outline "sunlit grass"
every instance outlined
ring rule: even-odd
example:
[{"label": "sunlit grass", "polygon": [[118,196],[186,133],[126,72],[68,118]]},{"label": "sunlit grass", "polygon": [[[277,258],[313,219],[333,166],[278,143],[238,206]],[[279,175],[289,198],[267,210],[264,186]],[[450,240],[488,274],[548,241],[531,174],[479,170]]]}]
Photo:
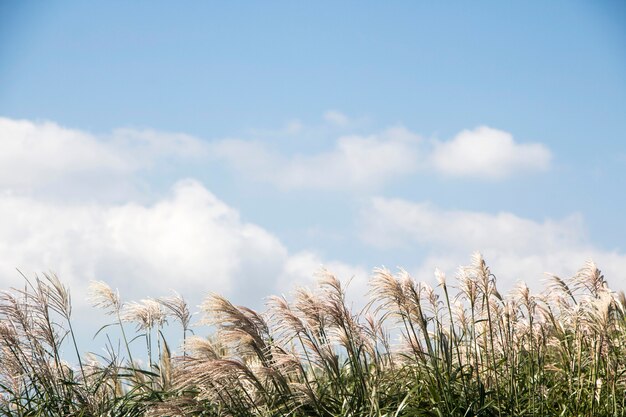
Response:
[{"label": "sunlit grass", "polygon": [[[370,301],[363,311],[351,311],[345,301],[345,287],[329,272],[322,273],[316,289],[298,289],[290,300],[271,296],[263,313],[232,304],[220,295],[210,294],[201,306],[200,326],[193,335],[190,311],[181,296],[126,302],[103,282],[92,283],[92,304],[111,316],[111,325],[93,332],[108,335],[107,356],[81,355],[71,324],[70,294],[54,275],[26,281],[26,288],[0,294],[0,411],[3,415],[76,416],[169,415],[252,416],[626,416],[626,299],[623,292],[612,292],[595,264],[588,263],[572,278],[547,277],[543,292],[534,294],[522,283],[505,296],[497,290],[496,280],[480,255],[476,255],[470,265],[460,269],[453,283],[437,271],[437,289],[414,280],[404,271],[375,270],[370,283]],[[168,324],[179,327],[183,344],[174,355],[161,330]],[[68,365],[59,351],[65,345],[71,346],[79,359]],[[135,352],[137,336],[146,344]],[[132,335],[127,323],[136,325]],[[146,356],[143,367],[137,360]]]}]

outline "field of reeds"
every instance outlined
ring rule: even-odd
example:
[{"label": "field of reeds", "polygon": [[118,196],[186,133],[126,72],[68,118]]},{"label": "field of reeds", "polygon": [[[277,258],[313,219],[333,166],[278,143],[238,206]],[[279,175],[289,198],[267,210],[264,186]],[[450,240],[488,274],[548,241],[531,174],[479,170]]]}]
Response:
[{"label": "field of reeds", "polygon": [[[110,317],[110,325],[93,331],[107,335],[106,355],[82,354],[72,324],[70,296],[66,287],[53,275],[28,280],[25,288],[0,293],[0,414],[10,416],[380,416],[626,416],[626,299],[623,292],[612,292],[598,268],[590,261],[571,278],[547,277],[543,292],[533,293],[522,283],[505,296],[496,288],[496,279],[480,255],[475,255],[470,266],[460,268],[453,282],[437,271],[437,288],[416,281],[404,271],[375,270],[370,282],[369,303],[362,311],[351,311],[345,300],[345,287],[329,272],[322,272],[317,289],[298,289],[290,299],[271,297],[264,312],[256,312],[212,293],[204,301],[198,323],[192,323],[189,309],[180,295],[125,303],[117,292],[101,282],[92,283],[92,303]],[[185,342],[180,346],[172,346],[163,335],[165,327]],[[69,364],[60,349],[71,350],[76,361]]]}]

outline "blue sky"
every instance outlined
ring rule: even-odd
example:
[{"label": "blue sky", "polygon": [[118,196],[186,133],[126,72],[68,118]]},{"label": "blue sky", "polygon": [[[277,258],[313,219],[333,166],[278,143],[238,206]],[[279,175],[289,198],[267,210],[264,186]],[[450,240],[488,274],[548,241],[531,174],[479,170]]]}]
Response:
[{"label": "blue sky", "polygon": [[435,266],[453,276],[457,266],[468,262],[472,251],[482,251],[505,287],[521,279],[536,285],[545,271],[568,276],[592,257],[614,285],[624,287],[626,264],[626,200],[622,183],[626,173],[626,9],[620,2],[237,2],[0,2],[0,182],[0,282],[5,287],[17,282],[16,266],[29,273],[54,270],[80,294],[89,279],[105,279],[132,297],[158,295],[172,287],[191,297],[209,291],[223,292],[239,301],[259,306],[263,296],[309,282],[322,264],[362,291],[372,267],[403,267],[420,279],[430,280]]}]

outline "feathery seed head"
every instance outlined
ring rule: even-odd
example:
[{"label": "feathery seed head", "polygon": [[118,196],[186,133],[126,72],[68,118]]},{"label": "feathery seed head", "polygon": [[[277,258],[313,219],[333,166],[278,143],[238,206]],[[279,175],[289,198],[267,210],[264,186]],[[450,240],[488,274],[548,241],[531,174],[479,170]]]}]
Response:
[{"label": "feathery seed head", "polygon": [[184,329],[188,329],[190,324],[191,316],[188,306],[186,302],[182,296],[176,292],[172,296],[159,298],[157,301],[170,312],[170,316],[179,321]]},{"label": "feathery seed head", "polygon": [[107,314],[119,313],[122,307],[118,290],[113,291],[109,285],[102,281],[92,281],[89,288],[90,292],[90,298],[93,306],[107,310]]},{"label": "feathery seed head", "polygon": [[135,323],[139,330],[150,330],[156,325],[161,326],[165,323],[166,317],[161,308],[161,304],[157,301],[152,299],[144,299],[139,302],[132,302],[127,304],[122,316],[122,320]]}]

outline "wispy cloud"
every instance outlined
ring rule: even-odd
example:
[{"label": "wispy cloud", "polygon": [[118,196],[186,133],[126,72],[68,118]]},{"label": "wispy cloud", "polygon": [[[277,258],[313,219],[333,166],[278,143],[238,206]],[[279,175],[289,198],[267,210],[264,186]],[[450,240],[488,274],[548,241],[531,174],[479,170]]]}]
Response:
[{"label": "wispy cloud", "polygon": [[324,113],[324,120],[332,124],[343,127],[349,125],[351,121],[346,115],[336,110],[330,110]]},{"label": "wispy cloud", "polygon": [[366,136],[357,135],[341,136],[336,142],[333,148],[325,152],[313,154],[302,154],[286,155],[268,147],[261,142],[240,140],[224,140],[213,144],[212,152],[251,179],[269,182],[285,189],[299,188],[334,189],[375,187],[393,178],[409,174],[415,171],[420,157],[418,145],[420,138],[403,127],[399,127],[386,130],[378,134]]},{"label": "wispy cloud", "polygon": [[[344,135],[339,136],[328,150],[313,152],[286,152],[280,147],[271,147],[271,141],[234,139],[204,140],[185,134],[133,129],[118,129],[104,135],[96,135],[82,131],[63,127],[51,122],[37,122],[0,118],[0,187],[15,189],[41,187],[52,183],[73,181],[77,189],[82,177],[98,183],[103,181],[109,176],[117,182],[120,177],[175,161],[195,160],[208,162],[217,159],[224,161],[237,172],[252,180],[270,183],[282,189],[375,189],[394,179],[417,174],[438,173],[442,175],[486,179],[503,179],[516,174],[545,170],[550,166],[551,153],[545,146],[537,143],[525,144],[516,143],[510,133],[486,127],[461,132],[450,141],[426,141],[404,127],[392,127],[377,133]],[[350,119],[338,112],[329,110],[324,117],[335,125],[345,125]],[[287,126],[290,135],[303,135],[307,129],[298,121]],[[289,149],[298,149],[297,144],[291,143]]]},{"label": "wispy cloud", "polygon": [[564,219],[539,222],[524,218],[508,212],[502,212],[495,214],[458,210],[443,210],[430,203],[417,203],[399,199],[378,198],[372,199],[371,204],[364,213],[367,226],[364,237],[369,243],[384,247],[403,245],[408,242],[426,245],[435,248],[456,248],[465,249],[469,246],[488,249],[493,248],[510,251],[527,251],[531,249],[538,251],[552,251],[564,245],[580,244],[585,241],[585,230],[582,218],[579,214],[574,214]]},{"label": "wispy cloud", "polygon": [[563,274],[573,273],[586,260],[592,258],[608,272],[608,276],[619,277],[626,266],[626,254],[594,247],[589,241],[581,214],[573,214],[562,219],[538,221],[503,212],[493,214],[459,210],[443,210],[429,203],[419,203],[398,199],[374,198],[361,215],[362,241],[379,248],[420,248],[426,255],[420,265],[415,265],[422,275],[430,276],[435,267],[452,270],[471,252],[480,251],[484,253],[493,269],[509,284],[521,279],[535,282],[542,277],[544,272]]},{"label": "wispy cloud", "polygon": [[[436,175],[484,180],[503,180],[513,176],[545,171],[549,169],[552,157],[550,150],[541,143],[517,143],[510,133],[484,126],[460,132],[453,139],[446,141],[435,139],[429,141],[421,139],[419,135],[400,126],[372,134],[340,135],[329,149],[312,153],[284,152],[280,147],[270,146],[266,141],[235,139],[216,141],[212,147],[212,153],[248,179],[270,183],[282,189],[351,189],[376,188],[395,179],[412,175]],[[350,120],[340,112],[330,111],[323,117],[332,124],[344,127],[350,125]],[[293,134],[304,134],[308,129],[301,125],[299,131]]]}]

